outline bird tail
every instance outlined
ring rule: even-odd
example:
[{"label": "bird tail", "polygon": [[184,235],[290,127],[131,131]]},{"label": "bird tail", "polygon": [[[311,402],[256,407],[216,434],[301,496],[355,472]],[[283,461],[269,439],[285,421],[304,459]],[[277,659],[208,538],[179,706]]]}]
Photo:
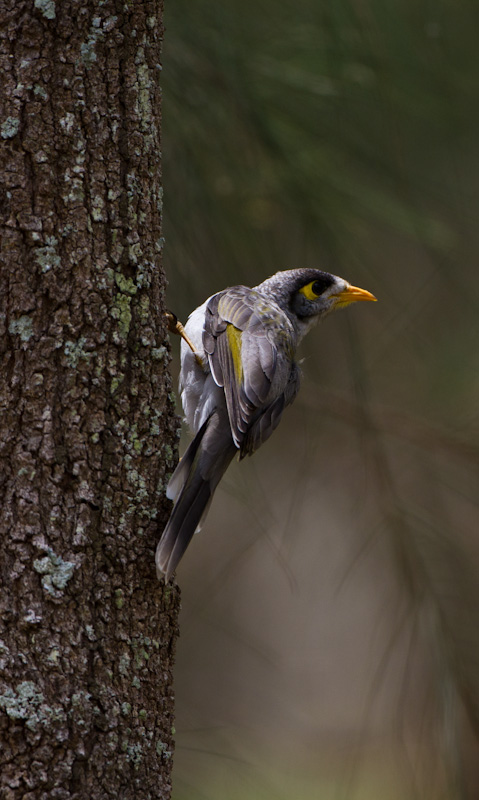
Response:
[{"label": "bird tail", "polygon": [[162,534],[156,550],[156,565],[159,578],[164,574],[166,582],[170,579],[182,557],[194,533],[206,515],[215,490],[219,482],[237,451],[231,436],[229,425],[223,425],[216,410],[200,428],[177,467],[168,485],[167,496],[176,501],[169,520]]}]

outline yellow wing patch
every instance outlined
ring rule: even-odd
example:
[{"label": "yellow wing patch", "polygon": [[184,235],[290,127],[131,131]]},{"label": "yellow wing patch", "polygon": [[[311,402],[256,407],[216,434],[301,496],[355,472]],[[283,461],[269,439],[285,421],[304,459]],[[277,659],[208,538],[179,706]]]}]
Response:
[{"label": "yellow wing patch", "polygon": [[243,370],[241,349],[242,349],[241,343],[242,331],[234,326],[232,323],[227,324],[226,332],[229,346],[232,357],[236,380],[238,385],[240,384],[243,378]]}]

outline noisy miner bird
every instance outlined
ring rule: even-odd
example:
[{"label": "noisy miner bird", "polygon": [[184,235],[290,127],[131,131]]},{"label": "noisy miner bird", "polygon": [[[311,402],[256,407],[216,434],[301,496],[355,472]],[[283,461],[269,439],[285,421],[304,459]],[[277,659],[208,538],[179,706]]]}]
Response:
[{"label": "noisy miner bird", "polygon": [[157,547],[156,560],[158,575],[170,579],[195,532],[204,520],[216,487],[237,452],[240,459],[253,454],[270,436],[279,423],[284,410],[296,397],[300,383],[300,371],[294,357],[298,344],[313,325],[332,311],[358,301],[376,301],[370,292],[351,285],[344,279],[320,270],[303,268],[278,272],[254,288],[239,285],[218,292],[192,312],[184,329],[179,325],[183,338],[181,345],[180,391],[186,419],[195,436],[168,483],[167,496],[175,502],[171,515]]}]

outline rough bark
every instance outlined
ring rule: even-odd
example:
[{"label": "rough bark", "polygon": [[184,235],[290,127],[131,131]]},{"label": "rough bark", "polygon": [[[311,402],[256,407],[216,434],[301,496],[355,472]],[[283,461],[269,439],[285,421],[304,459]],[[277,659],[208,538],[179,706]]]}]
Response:
[{"label": "rough bark", "polygon": [[0,440],[0,519],[2,538],[0,615],[0,796],[6,800],[169,798],[173,728],[172,667],[180,595],[155,580],[151,521],[166,515],[164,487],[175,457],[176,429],[162,316],[164,277],[161,271],[160,87],[161,0],[27,0],[0,0],[1,159],[0,216],[2,247],[0,298],[1,403]]}]

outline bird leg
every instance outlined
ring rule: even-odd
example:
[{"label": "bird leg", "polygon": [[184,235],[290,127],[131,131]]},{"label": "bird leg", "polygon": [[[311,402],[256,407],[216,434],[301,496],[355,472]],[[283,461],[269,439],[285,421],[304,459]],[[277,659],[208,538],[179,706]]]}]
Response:
[{"label": "bird leg", "polygon": [[203,359],[186,333],[185,328],[173,312],[166,310],[164,313],[167,320],[167,326],[169,331],[178,335],[185,341],[193,353],[199,365],[203,368]]}]

